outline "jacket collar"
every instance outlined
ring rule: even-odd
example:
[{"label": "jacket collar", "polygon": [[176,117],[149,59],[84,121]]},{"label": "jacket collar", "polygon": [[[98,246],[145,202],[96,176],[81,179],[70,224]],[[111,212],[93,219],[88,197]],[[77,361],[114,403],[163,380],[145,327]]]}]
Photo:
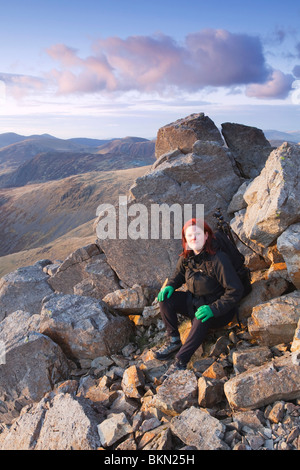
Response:
[{"label": "jacket collar", "polygon": [[187,260],[193,263],[200,263],[208,259],[210,255],[204,250],[205,251],[202,251],[198,254],[193,254],[188,257]]}]

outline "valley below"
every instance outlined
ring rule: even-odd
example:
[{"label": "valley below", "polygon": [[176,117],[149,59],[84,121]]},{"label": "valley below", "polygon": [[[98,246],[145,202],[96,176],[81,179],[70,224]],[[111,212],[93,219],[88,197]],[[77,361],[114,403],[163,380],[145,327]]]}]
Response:
[{"label": "valley below", "polygon": [[95,240],[95,232],[93,226],[98,206],[103,203],[116,204],[119,195],[126,194],[136,178],[143,175],[154,160],[154,142],[134,137],[103,142],[89,139],[70,139],[69,143],[47,136],[37,136],[19,141],[16,133],[5,137],[3,133],[0,137],[0,144],[18,140],[0,149],[0,277],[13,270],[44,258],[63,259],[72,251]]}]

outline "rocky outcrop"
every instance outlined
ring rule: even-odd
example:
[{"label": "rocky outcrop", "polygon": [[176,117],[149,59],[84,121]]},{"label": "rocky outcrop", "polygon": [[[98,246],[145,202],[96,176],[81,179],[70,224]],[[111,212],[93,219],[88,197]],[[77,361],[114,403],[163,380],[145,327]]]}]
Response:
[{"label": "rocky outcrop", "polygon": [[70,372],[70,368],[67,359],[58,345],[48,337],[39,332],[39,315],[32,316],[28,313],[19,310],[13,313],[0,323],[0,342],[5,345],[5,359],[4,363],[0,365],[0,422],[11,423],[19,414],[22,407],[40,401],[46,393],[52,390],[54,384],[59,381],[65,380]]},{"label": "rocky outcrop", "polygon": [[[293,364],[288,346],[274,349],[247,343],[249,336],[245,330],[231,329],[223,332],[224,336],[217,332],[215,338],[219,337],[210,354],[193,363],[190,370],[176,372],[161,384],[148,372],[155,367],[150,350],[139,353],[137,345],[124,349],[124,354],[102,357],[103,369],[97,369],[96,365],[87,372],[82,371],[82,377],[59,384],[39,402],[24,408],[18,418],[0,434],[0,449],[63,449],[154,450],[178,450],[187,448],[196,450],[299,449],[300,406],[296,399],[300,397],[299,386],[299,365]],[[204,382],[206,386],[207,405],[203,400]]]},{"label": "rocky outcrop", "polygon": [[[107,294],[119,288],[120,287],[115,273],[107,263],[105,254],[99,248],[96,244],[91,244],[77,250],[66,258],[58,267],[55,273],[50,277],[49,282],[54,291],[66,294],[71,294],[86,295],[91,297],[102,298]],[[51,269],[48,265],[47,270]]]},{"label": "rocky outcrop", "polygon": [[272,346],[281,343],[279,342],[287,343],[292,341],[297,324],[300,317],[300,291],[295,291],[295,292],[273,299],[266,303],[258,305],[253,308],[251,317],[248,321],[248,327],[250,334],[262,344],[266,344]]},{"label": "rocky outcrop", "polygon": [[247,207],[244,218],[244,231],[247,238],[264,248],[268,247],[291,225],[297,223],[300,219],[300,187],[299,168],[300,146],[285,144],[272,152],[266,162],[265,166],[260,173],[247,188],[244,194],[244,199],[247,203]]},{"label": "rocky outcrop", "polygon": [[248,179],[250,178],[254,178],[259,175],[265,164],[268,157],[272,150],[272,148],[269,142],[266,138],[262,130],[253,127],[240,124],[226,122],[222,124],[222,133],[226,143],[233,154],[242,176]]},{"label": "rocky outcrop", "polygon": [[[138,216],[136,222],[140,224],[146,222],[145,234],[132,238],[128,230],[128,236],[122,233],[122,238],[110,239],[101,239],[97,242],[107,257],[107,261],[122,282],[131,287],[136,284],[157,289],[172,272],[177,262],[178,255],[181,251],[181,229],[183,220],[189,213],[184,211],[192,207],[195,215],[198,203],[200,209],[204,209],[205,216],[210,223],[214,224],[213,214],[217,207],[221,207],[225,213],[233,195],[242,182],[235,172],[233,159],[227,148],[216,142],[207,142],[197,141],[193,144],[192,152],[186,155],[180,153],[170,160],[164,160],[152,170],[136,180],[130,189],[127,212]],[[174,225],[172,211],[179,221],[180,229],[174,241]],[[120,219],[120,207],[116,206],[117,226]],[[159,211],[164,214],[164,225],[160,220]],[[159,236],[153,236],[153,229],[158,229]],[[128,217],[129,222],[135,224],[134,219]],[[169,227],[169,231],[163,233],[162,230]],[[143,209],[142,216],[138,213]]]},{"label": "rocky outcrop", "polygon": [[62,349],[68,357],[75,360],[88,359],[93,359],[99,356],[116,353],[128,343],[131,332],[131,322],[125,317],[114,314],[103,301],[87,297],[72,295],[54,294],[46,299],[41,310],[40,331],[54,340]]},{"label": "rocky outcrop", "polygon": [[51,263],[50,259],[49,260],[41,261],[32,266],[21,268],[13,272],[6,275],[0,279],[0,321],[13,312],[17,310],[23,310],[32,314],[37,314],[40,312],[42,301],[44,297],[53,293],[53,290],[48,283],[49,276],[43,272],[43,267]]},{"label": "rocky outcrop", "polygon": [[162,155],[174,150],[178,149],[183,153],[190,153],[195,142],[199,140],[204,141],[213,141],[223,145],[223,140],[217,128],[211,119],[203,113],[193,114],[185,118],[178,120],[159,129],[157,136],[155,150],[155,155],[157,159]]},{"label": "rocky outcrop", "polygon": [[67,393],[53,396],[49,395],[35,405],[25,410],[17,422],[12,425],[9,432],[6,436],[2,436],[1,450],[96,450],[100,444],[100,440],[97,427],[103,418],[98,412],[94,410],[92,404],[88,401]]},{"label": "rocky outcrop", "polygon": [[300,381],[299,366],[294,364],[290,357],[284,357],[258,367],[254,367],[247,371],[240,374],[226,382],[224,386],[224,391],[228,401],[232,409],[244,410],[258,408],[278,400],[283,400],[288,401],[300,397]]}]

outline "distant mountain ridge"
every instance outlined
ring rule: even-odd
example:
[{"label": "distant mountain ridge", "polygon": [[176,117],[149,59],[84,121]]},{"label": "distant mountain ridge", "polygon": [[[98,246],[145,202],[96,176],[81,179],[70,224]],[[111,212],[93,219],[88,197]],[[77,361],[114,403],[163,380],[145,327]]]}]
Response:
[{"label": "distant mountain ridge", "polygon": [[111,141],[113,139],[101,139],[79,138],[61,139],[46,133],[40,135],[36,134],[28,136],[21,135],[16,133],[11,132],[7,133],[0,134],[0,148],[8,146],[19,142],[31,140],[40,140],[51,139],[68,143],[79,145],[90,146],[94,147],[100,146],[106,143]]},{"label": "distant mountain ridge", "polygon": [[0,136],[0,142],[16,141],[0,149],[0,187],[19,187],[31,183],[36,183],[59,179],[92,171],[109,171],[151,165],[155,160],[154,154],[155,148],[155,143],[146,139],[137,137],[128,137],[120,139],[105,140],[87,139],[83,138],[64,140],[47,135],[30,137],[18,141],[17,134]]},{"label": "distant mountain ridge", "polygon": [[293,131],[285,132],[274,130],[265,130],[264,133],[267,139],[270,140],[286,141],[290,142],[299,143],[300,141],[300,131]]},{"label": "distant mountain ridge", "polygon": [[23,186],[29,183],[40,183],[55,180],[59,180],[70,176],[83,174],[95,171],[108,171],[133,168],[150,165],[154,162],[153,151],[149,147],[149,151],[145,151],[145,156],[135,156],[123,154],[118,155],[113,153],[97,154],[88,154],[68,152],[48,152],[39,154],[19,167],[13,172],[0,176],[0,188],[11,187],[18,187]]}]

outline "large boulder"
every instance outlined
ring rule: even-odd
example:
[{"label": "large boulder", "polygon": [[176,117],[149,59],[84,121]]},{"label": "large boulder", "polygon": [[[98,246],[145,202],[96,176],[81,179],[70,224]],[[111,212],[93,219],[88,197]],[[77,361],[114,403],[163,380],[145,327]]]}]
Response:
[{"label": "large boulder", "polygon": [[5,347],[5,352],[4,363],[0,364],[0,421],[10,423],[19,413],[24,406],[41,400],[45,393],[51,391],[55,383],[67,378],[70,371],[68,362],[60,347],[56,344],[48,337],[38,332],[39,330],[39,315],[32,315],[28,312],[16,311],[10,315],[0,323],[0,341]]},{"label": "large boulder", "polygon": [[258,305],[253,308],[251,317],[248,320],[248,329],[251,336],[261,343],[270,346],[282,343],[291,342],[300,317],[300,291],[296,291],[271,300],[263,304]]},{"label": "large boulder", "polygon": [[43,266],[51,262],[46,260],[38,262],[34,265],[17,269],[17,270],[6,275],[0,279],[0,322],[8,315],[17,310],[23,310],[31,313],[32,314],[39,314],[41,307],[43,298],[54,292],[47,282],[49,276],[43,272]]},{"label": "large boulder", "polygon": [[185,409],[197,404],[198,386],[196,377],[193,371],[189,370],[185,370],[183,371],[177,371],[165,379],[161,386],[158,387],[157,392],[152,401],[152,406],[162,411],[166,414],[171,416],[175,416],[180,413]]},{"label": "large boulder", "polygon": [[97,450],[100,445],[100,440],[97,427],[104,418],[101,414],[97,413],[89,401],[67,393],[54,396],[49,395],[20,416],[13,424],[10,429],[7,429],[0,437],[0,450]]},{"label": "large boulder", "polygon": [[224,391],[229,404],[233,410],[246,410],[258,408],[276,401],[277,400],[292,400],[300,397],[300,366],[292,363],[291,356],[282,356],[271,362],[268,362],[261,366],[254,367],[228,380],[224,385]]},{"label": "large boulder", "polygon": [[174,417],[171,422],[171,427],[172,433],[179,437],[186,445],[196,447],[197,450],[228,450],[230,449],[223,440],[226,428],[220,421],[212,416],[203,409],[192,406],[184,411],[178,416]]},{"label": "large boulder", "polygon": [[128,318],[118,315],[103,302],[89,297],[73,295],[54,294],[44,301],[41,313],[40,332],[48,336],[61,346],[67,357],[75,360],[90,359],[119,352],[129,341],[130,334],[132,333],[132,323]]},{"label": "large boulder", "polygon": [[244,194],[244,199],[247,203],[247,207],[244,219],[244,232],[248,238],[264,248],[269,246],[291,225],[300,221],[300,183],[299,170],[300,146],[284,143],[282,146],[272,151],[266,162],[265,166],[261,172],[247,188]]},{"label": "large boulder", "polygon": [[158,130],[155,149],[155,155],[157,159],[162,155],[174,150],[178,149],[184,153],[191,153],[193,144],[198,140],[209,141],[214,141],[223,145],[223,140],[219,131],[211,119],[203,113],[198,113],[186,117],[164,126]]},{"label": "large boulder", "polygon": [[267,159],[272,150],[272,148],[269,142],[265,137],[263,131],[257,128],[240,124],[226,122],[222,124],[222,133],[227,145],[232,152],[242,175],[246,178],[254,178],[259,175],[260,172],[264,166]]},{"label": "large boulder", "polygon": [[253,280],[252,285],[252,290],[239,304],[239,316],[241,321],[245,320],[251,316],[253,308],[266,302],[272,299],[276,298],[280,296],[287,290],[289,285],[287,281],[283,278],[279,276],[270,276],[270,278],[258,278],[257,280]]},{"label": "large boulder", "polygon": [[[203,208],[205,217],[210,224],[214,226],[215,222],[213,214],[219,206],[225,213],[232,197],[242,182],[235,172],[232,156],[226,147],[214,142],[208,142],[196,141],[193,146],[193,152],[186,155],[180,153],[172,159],[164,161],[143,176],[137,179],[130,189],[127,206],[121,205],[114,207],[117,221],[115,225],[120,226],[121,216],[124,222],[124,209],[128,217],[128,233],[117,234],[114,239],[106,237],[99,232],[99,228],[106,220],[106,214],[102,219],[100,214],[97,229],[98,243],[106,255],[109,264],[122,282],[131,287],[135,284],[151,287],[159,288],[166,278],[172,273],[182,249],[181,244],[181,229],[184,221],[196,215],[201,218]],[[133,234],[131,229],[138,225],[137,233]],[[192,214],[189,209],[194,209]]]},{"label": "large boulder", "polygon": [[115,290],[121,288],[116,275],[108,264],[105,256],[96,244],[90,244],[77,250],[69,255],[59,267],[53,276],[50,277],[48,282],[55,291],[66,294],[74,294],[85,295],[98,298],[102,298],[107,294]]}]

